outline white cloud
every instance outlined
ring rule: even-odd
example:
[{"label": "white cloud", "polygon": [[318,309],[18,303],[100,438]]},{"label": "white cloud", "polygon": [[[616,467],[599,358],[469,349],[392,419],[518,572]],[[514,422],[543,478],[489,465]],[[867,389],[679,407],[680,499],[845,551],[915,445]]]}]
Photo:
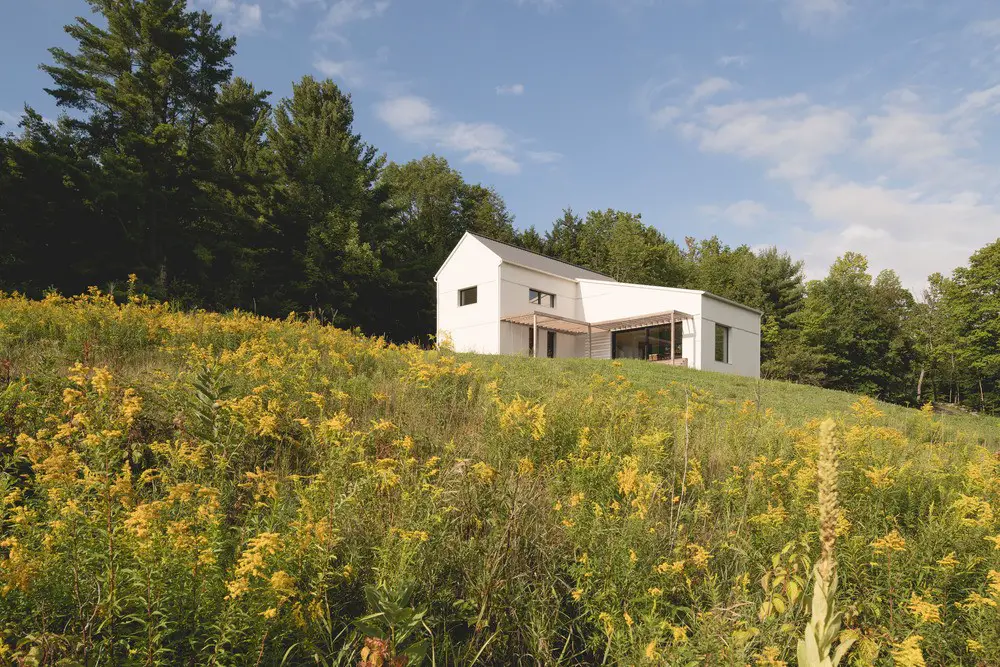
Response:
[{"label": "white cloud", "polygon": [[389,0],[336,0],[327,10],[326,14],[318,24],[315,32],[316,36],[346,42],[345,38],[340,34],[341,29],[348,24],[380,17],[387,11],[390,5]]},{"label": "white cloud", "polygon": [[783,14],[786,19],[803,29],[812,30],[827,27],[832,23],[842,18],[849,11],[849,3],[845,0],[784,0],[785,5]]},{"label": "white cloud", "polygon": [[715,153],[730,153],[749,159],[763,159],[772,164],[770,175],[788,179],[804,178],[814,173],[827,157],[843,152],[850,144],[855,121],[849,112],[809,103],[805,95],[786,97],[708,107],[680,126],[683,134],[697,140],[702,150]]},{"label": "white cloud", "polygon": [[377,116],[393,130],[409,141],[429,144],[462,154],[465,162],[480,164],[491,171],[504,174],[518,174],[521,166],[515,155],[515,150],[507,131],[499,125],[487,122],[472,123],[440,120],[440,115],[426,99],[414,96],[402,96],[383,101],[375,107]]},{"label": "white cloud", "polygon": [[725,55],[718,58],[717,63],[723,67],[735,66],[743,69],[749,62],[749,57],[745,55]]},{"label": "white cloud", "polygon": [[735,87],[733,83],[725,78],[717,77],[713,77],[705,80],[698,84],[693,90],[688,100],[689,104],[694,104],[699,101],[733,89]]},{"label": "white cloud", "polygon": [[5,133],[16,130],[20,119],[13,114],[4,110],[0,110],[0,123],[2,123],[2,128],[0,128],[0,132]]},{"label": "white cloud", "polygon": [[972,33],[992,38],[1000,37],[1000,19],[993,19],[989,20],[980,20],[969,24],[968,29]]},{"label": "white cloud", "polygon": [[428,129],[435,120],[438,115],[426,99],[414,96],[404,96],[388,100],[377,105],[376,110],[378,117],[392,129],[409,138],[420,138],[420,134]]},{"label": "white cloud", "polygon": [[557,162],[563,159],[564,155],[558,152],[552,151],[526,151],[525,153],[526,157],[534,162],[545,164],[549,164]]},{"label": "white cloud", "polygon": [[752,200],[741,200],[725,206],[711,205],[699,207],[701,213],[710,217],[724,220],[740,226],[751,226],[768,213],[767,207],[759,202]]},{"label": "white cloud", "polygon": [[524,94],[525,90],[525,86],[520,83],[496,86],[496,94],[500,96],[519,96]]},{"label": "white cloud", "polygon": [[370,19],[380,16],[385,13],[390,4],[387,0],[378,0],[373,2],[368,0],[338,0],[331,5],[323,22],[326,27],[337,28],[352,22]]},{"label": "white cloud", "polygon": [[330,59],[319,57],[314,62],[314,67],[324,76],[336,79],[340,79],[354,85],[360,85],[364,83],[366,79],[365,67],[362,63],[353,60],[335,61]]},{"label": "white cloud", "polygon": [[238,35],[248,35],[263,30],[262,10],[259,4],[244,3],[233,0],[200,0],[199,4],[207,8],[214,18],[221,21],[227,29]]},{"label": "white cloud", "polygon": [[517,4],[520,6],[532,6],[543,12],[548,12],[558,8],[563,4],[561,0],[517,0]]},{"label": "white cloud", "polygon": [[[880,108],[864,112],[858,105],[842,106],[817,103],[805,94],[737,101],[727,104],[685,103],[693,93],[677,90],[673,96],[647,108],[647,114],[663,113],[664,122],[707,153],[728,155],[761,164],[772,179],[784,184],[807,211],[798,227],[784,231],[793,252],[804,257],[810,277],[821,277],[835,258],[850,249],[868,255],[873,271],[893,267],[908,287],[920,290],[930,272],[948,272],[962,264],[975,249],[996,239],[1000,225],[1000,197],[995,195],[998,178],[991,164],[975,159],[976,152],[987,148],[982,125],[1000,115],[1000,85],[958,92],[927,89],[926,99],[909,88],[897,88],[883,95]],[[736,224],[753,225],[769,213],[761,203],[747,199],[730,204],[700,207],[701,214]]]}]

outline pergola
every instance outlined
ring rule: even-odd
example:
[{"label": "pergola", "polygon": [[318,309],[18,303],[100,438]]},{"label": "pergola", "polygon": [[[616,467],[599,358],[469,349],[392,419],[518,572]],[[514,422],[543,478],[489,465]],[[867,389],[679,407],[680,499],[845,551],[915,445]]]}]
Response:
[{"label": "pergola", "polygon": [[528,313],[500,318],[506,322],[531,327],[534,342],[534,356],[538,357],[538,331],[540,327],[547,330],[576,336],[586,334],[588,338],[588,357],[592,357],[592,336],[594,331],[603,332],[611,332],[670,324],[670,363],[674,362],[675,340],[675,322],[694,318],[689,314],[674,310],[660,312],[620,319],[589,322],[537,310]]}]

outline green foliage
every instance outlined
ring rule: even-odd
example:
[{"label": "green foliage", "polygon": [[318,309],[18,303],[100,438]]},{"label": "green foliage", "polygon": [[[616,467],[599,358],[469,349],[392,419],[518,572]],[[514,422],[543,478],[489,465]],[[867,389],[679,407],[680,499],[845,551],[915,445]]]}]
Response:
[{"label": "green foliage", "polygon": [[[979,665],[1000,661],[1000,593],[998,425],[994,418],[910,410],[835,391],[634,362],[483,357],[397,346],[311,321],[182,311],[134,297],[122,306],[97,293],[71,299],[0,297],[0,621],[1,660],[62,664],[390,664],[421,655],[431,664],[791,664],[809,618],[808,571],[822,553],[816,545],[817,492],[818,420],[830,415],[842,434],[839,517],[825,532],[837,534],[839,637],[857,636],[847,660],[926,659],[927,664]],[[829,636],[829,612],[815,635]]]}]

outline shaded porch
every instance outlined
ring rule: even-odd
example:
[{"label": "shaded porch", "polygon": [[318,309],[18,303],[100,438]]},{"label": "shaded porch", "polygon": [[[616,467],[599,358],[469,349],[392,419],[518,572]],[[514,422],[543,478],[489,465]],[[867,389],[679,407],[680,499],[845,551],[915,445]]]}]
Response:
[{"label": "shaded porch", "polygon": [[635,354],[624,354],[621,358],[638,358],[664,364],[686,366],[688,361],[680,354],[679,345],[684,333],[678,334],[677,329],[687,320],[693,321],[693,316],[684,312],[673,310],[617,319],[592,322],[571,318],[543,311],[535,310],[524,314],[502,317],[501,321],[530,328],[529,355],[539,357],[538,329],[579,337],[587,335],[587,357],[593,357],[593,333],[608,333],[611,337],[611,358],[617,358],[615,340],[618,334],[629,337],[629,345],[634,344]]}]

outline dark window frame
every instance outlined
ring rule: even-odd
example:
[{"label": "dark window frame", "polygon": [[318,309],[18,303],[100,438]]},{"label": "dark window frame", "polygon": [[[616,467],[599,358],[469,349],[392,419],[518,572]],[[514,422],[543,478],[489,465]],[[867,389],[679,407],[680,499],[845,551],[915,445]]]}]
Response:
[{"label": "dark window frame", "polygon": [[[651,349],[650,340],[650,330],[658,328],[669,328],[668,324],[645,327],[639,327],[631,329],[626,329],[611,332],[611,349],[612,359],[617,359],[617,336],[621,334],[641,331],[645,333],[644,354],[647,359]],[[683,346],[684,334],[683,321],[677,320],[674,324],[675,351],[674,358],[679,359],[683,358]],[[663,358],[670,358],[666,356]]]},{"label": "dark window frame", "polygon": [[[554,309],[557,295],[533,288],[528,287],[529,293],[528,297],[529,303],[543,306]],[[548,303],[544,303],[547,299]]]},{"label": "dark window frame", "polygon": [[[458,289],[458,306],[461,307],[478,304],[478,286],[474,285],[466,288]],[[471,301],[466,298],[471,293]]]},{"label": "dark window frame", "polygon": [[556,348],[556,332],[552,331],[547,331],[547,343],[546,356],[549,358],[555,358]]},{"label": "dark window frame", "polygon": [[714,358],[717,363],[731,364],[730,357],[730,349],[731,327],[717,323],[715,323],[714,338],[715,349],[714,354]]}]

